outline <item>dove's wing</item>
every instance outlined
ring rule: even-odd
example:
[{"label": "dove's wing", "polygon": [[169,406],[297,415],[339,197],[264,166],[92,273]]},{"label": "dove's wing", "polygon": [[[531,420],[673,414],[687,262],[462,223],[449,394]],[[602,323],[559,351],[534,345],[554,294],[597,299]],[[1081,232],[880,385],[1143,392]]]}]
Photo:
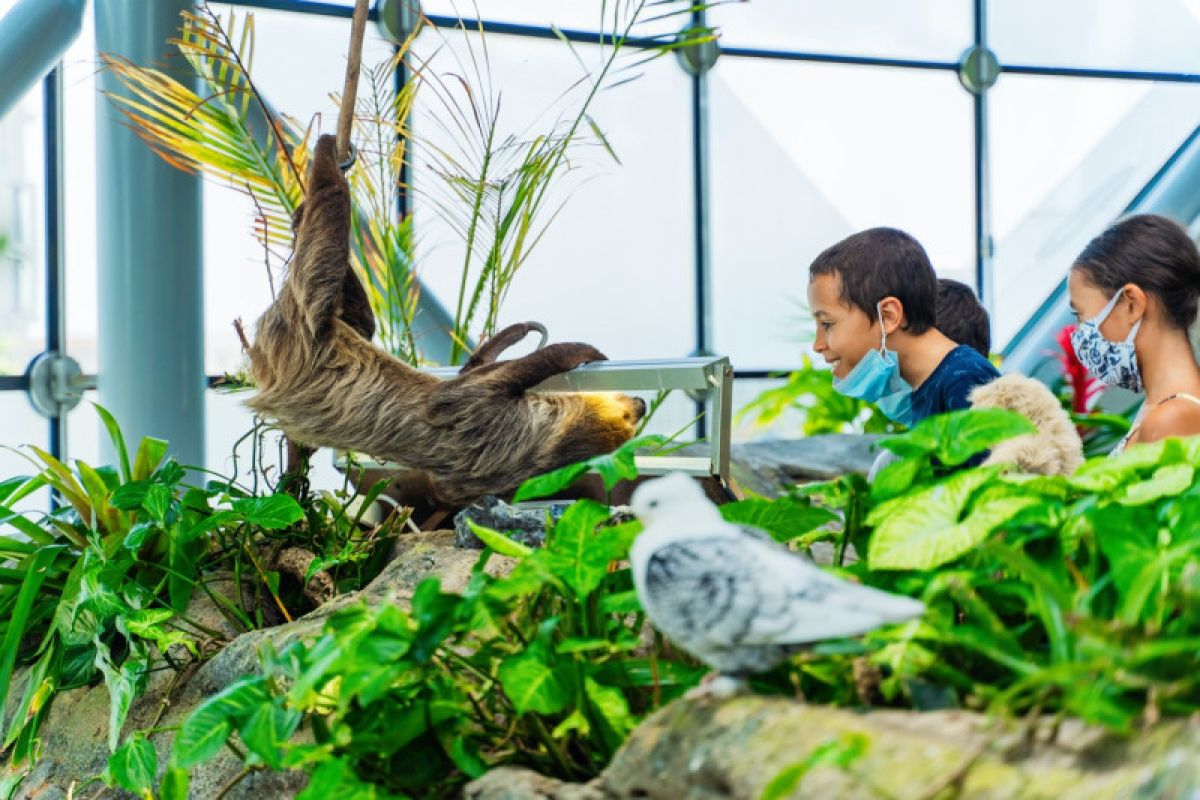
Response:
[{"label": "dove's wing", "polygon": [[827,574],[779,544],[758,538],[726,536],[679,541],[658,548],[647,561],[643,602],[655,623],[666,633],[686,646],[718,648],[804,643],[860,634],[885,623],[917,616],[923,608],[918,602],[842,581]]}]

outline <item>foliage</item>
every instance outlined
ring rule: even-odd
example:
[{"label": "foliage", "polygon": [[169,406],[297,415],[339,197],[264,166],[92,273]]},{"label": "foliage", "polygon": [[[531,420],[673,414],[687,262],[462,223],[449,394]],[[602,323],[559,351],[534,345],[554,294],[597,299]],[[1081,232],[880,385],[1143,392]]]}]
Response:
[{"label": "foliage", "polygon": [[804,415],[803,432],[805,436],[829,433],[884,433],[901,429],[870,403],[843,395],[834,389],[832,371],[814,366],[809,358],[805,355],[802,368],[788,375],[785,384],[763,391],[739,411],[738,420],[751,419],[758,425],[767,426],[789,411],[798,411]]},{"label": "foliage", "polygon": [[877,689],[883,702],[921,706],[960,705],[1014,714],[1064,712],[1124,733],[1163,714],[1188,714],[1200,706],[1200,679],[1195,678],[1200,615],[1196,614],[1194,576],[1199,574],[1200,487],[1194,479],[1200,440],[1175,440],[1135,447],[1118,459],[1091,459],[1071,478],[1017,475],[991,465],[944,474],[944,464],[1023,429],[1007,412],[967,411],[928,420],[907,434],[884,444],[904,458],[886,469],[874,487],[844,479],[803,488],[798,495],[847,513],[843,531],[821,532],[804,540],[842,539],[867,558],[844,569],[864,583],[921,598],[929,609],[922,620],[867,635],[858,648],[830,649],[800,665],[802,689],[811,701],[854,702],[859,695],[850,661],[863,657],[885,672]]},{"label": "foliage", "polygon": [[[191,661],[209,656],[227,637],[188,616],[189,600],[198,592],[206,593],[237,631],[268,624],[280,611],[300,607],[300,588],[289,589],[270,566],[274,551],[284,546],[312,548],[314,568],[326,571],[335,585],[356,589],[367,578],[391,524],[365,530],[337,497],[295,497],[272,490],[254,495],[230,479],[191,486],[188,470],[169,456],[166,441],[144,438],[131,456],[114,418],[96,405],[116,453],[117,466],[94,468],[77,459],[73,469],[39,448],[30,445],[28,457],[38,473],[0,482],[0,526],[12,529],[18,536],[0,536],[0,700],[14,713],[0,723],[11,766],[29,762],[36,756],[38,728],[56,692],[103,679],[110,697],[109,746],[119,753],[108,778],[136,792],[146,769],[146,742],[133,740],[118,748],[125,719],[153,664],[181,670]],[[20,502],[48,486],[61,504],[47,514],[35,515],[18,512]],[[209,585],[220,580],[227,588],[230,580],[243,590],[227,596]],[[12,679],[17,665],[29,664],[24,683]]]},{"label": "foliage", "polygon": [[[608,525],[609,510],[589,500],[573,503],[549,533],[546,547],[532,552],[494,531],[479,529],[483,539],[522,559],[507,577],[494,578],[484,570],[493,551],[483,551],[464,595],[444,593],[435,578],[418,586],[409,609],[350,607],[329,618],[320,638],[264,654],[262,675],[246,677],[205,702],[182,724],[171,754],[171,764],[184,770],[214,755],[236,733],[249,767],[302,768],[312,773],[306,797],[323,797],[326,785],[344,791],[370,788],[385,795],[451,796],[462,782],[500,764],[515,763],[576,780],[597,774],[642,715],[695,683],[704,670],[663,657],[661,648],[640,643],[643,620],[628,568],[618,568],[641,524]],[[312,739],[293,737],[305,725]]]}]

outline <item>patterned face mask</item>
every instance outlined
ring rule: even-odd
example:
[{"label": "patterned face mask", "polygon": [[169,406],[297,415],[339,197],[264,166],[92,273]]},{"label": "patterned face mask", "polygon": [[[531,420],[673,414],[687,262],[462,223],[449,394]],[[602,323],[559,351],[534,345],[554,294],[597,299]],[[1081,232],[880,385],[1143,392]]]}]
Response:
[{"label": "patterned face mask", "polygon": [[1136,357],[1134,341],[1140,327],[1140,318],[1133,326],[1124,342],[1111,342],[1101,334],[1100,327],[1110,314],[1123,293],[1122,288],[1113,297],[1101,312],[1094,318],[1078,325],[1071,337],[1072,346],[1080,362],[1099,380],[1108,386],[1124,388],[1134,392],[1141,392],[1143,388],[1142,380]]}]

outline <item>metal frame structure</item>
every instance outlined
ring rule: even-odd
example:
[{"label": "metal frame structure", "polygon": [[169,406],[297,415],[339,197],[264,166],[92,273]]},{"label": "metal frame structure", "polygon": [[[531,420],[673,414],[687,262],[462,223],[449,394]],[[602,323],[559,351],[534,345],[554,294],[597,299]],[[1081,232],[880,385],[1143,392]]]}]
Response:
[{"label": "metal frame structure", "polygon": [[[63,344],[63,269],[61,245],[61,198],[57,189],[61,176],[60,116],[56,112],[62,91],[56,71],[44,83],[48,114],[44,130],[46,153],[46,274],[47,302],[46,350],[55,353]],[[696,352],[701,353],[712,346],[712,331],[705,321],[711,319],[711,294],[708,290],[709,257],[704,243],[709,187],[705,132],[707,117],[702,76],[692,82],[692,140],[696,254],[695,258]],[[985,90],[975,94],[974,134],[975,142],[975,177],[976,277],[986,305],[996,302],[990,290],[990,213],[987,188],[988,142]],[[963,73],[963,62],[850,55],[732,46],[719,49],[722,58],[744,58]],[[1165,71],[1056,67],[1027,64],[1002,64],[1001,72],[1018,75],[1200,84],[1200,74]],[[1194,160],[1189,155],[1197,145],[1198,130],[1131,204],[1130,208],[1170,208],[1174,203],[1149,203],[1150,195],[1180,194],[1181,179],[1192,185],[1194,171],[1181,168]],[[599,32],[579,30],[555,30],[549,27],[485,20],[477,25],[483,32],[546,39],[565,37],[577,43],[599,43]],[[352,6],[318,0],[234,0],[235,6],[346,18],[351,17]],[[1033,352],[1046,345],[1044,326],[1038,323],[1061,311],[1061,291],[1057,291],[1035,312],[1037,316],[1014,336],[1005,355]],[[986,0],[973,0],[974,34],[971,49],[986,48]],[[61,416],[50,420],[50,450],[62,456],[66,438]],[[27,391],[32,387],[29,375],[0,376],[0,391]],[[736,376],[749,379],[770,378],[791,368],[787,364],[776,370],[735,371]],[[49,42],[48,37],[17,37],[27,48],[41,47]],[[53,62],[70,41],[55,42],[58,53],[42,53],[46,64]],[[8,84],[9,93],[19,96],[29,88],[15,79]],[[433,16],[430,21],[442,26],[459,22],[453,18]],[[5,50],[15,46],[0,35]],[[40,0],[25,0],[32,4],[47,5]],[[628,45],[636,47],[644,44],[635,40]]]}]

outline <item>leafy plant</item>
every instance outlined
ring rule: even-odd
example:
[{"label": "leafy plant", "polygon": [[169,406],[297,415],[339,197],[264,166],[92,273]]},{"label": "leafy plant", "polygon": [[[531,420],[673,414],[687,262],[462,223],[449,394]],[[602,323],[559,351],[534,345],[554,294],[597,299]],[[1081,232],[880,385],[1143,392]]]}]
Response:
[{"label": "leafy plant", "polygon": [[764,390],[738,412],[737,420],[748,419],[761,426],[770,425],[788,411],[798,411],[804,415],[803,434],[807,436],[828,433],[884,433],[900,429],[871,404],[841,394],[833,388],[833,376],[830,370],[815,367],[805,355],[802,368],[789,374],[784,385]]}]

